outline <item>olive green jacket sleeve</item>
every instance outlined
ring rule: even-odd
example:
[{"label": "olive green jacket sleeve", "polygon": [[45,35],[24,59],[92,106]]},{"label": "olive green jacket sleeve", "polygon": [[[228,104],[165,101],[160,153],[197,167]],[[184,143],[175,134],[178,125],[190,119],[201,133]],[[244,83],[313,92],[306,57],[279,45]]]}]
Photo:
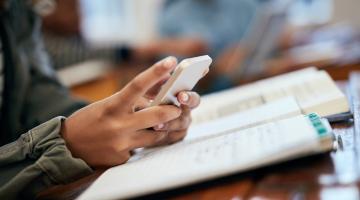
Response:
[{"label": "olive green jacket sleeve", "polygon": [[72,157],[71,153],[67,148],[64,141],[60,135],[61,123],[66,118],[60,117],[56,117],[21,135],[19,139],[0,148],[0,199],[31,199],[35,198],[38,192],[52,185],[68,183],[75,180],[80,177],[90,174],[92,170],[83,160]]}]

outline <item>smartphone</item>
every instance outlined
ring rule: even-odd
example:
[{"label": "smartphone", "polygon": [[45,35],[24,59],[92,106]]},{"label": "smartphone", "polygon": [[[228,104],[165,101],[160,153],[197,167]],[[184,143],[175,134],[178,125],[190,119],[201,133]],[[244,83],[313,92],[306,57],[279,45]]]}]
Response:
[{"label": "smartphone", "polygon": [[168,80],[162,87],[155,99],[151,104],[153,106],[164,104],[172,104],[180,106],[176,96],[179,92],[188,90],[192,90],[196,84],[205,74],[209,69],[210,64],[212,63],[212,59],[207,55],[195,57],[182,60],[177,66],[171,76]]}]

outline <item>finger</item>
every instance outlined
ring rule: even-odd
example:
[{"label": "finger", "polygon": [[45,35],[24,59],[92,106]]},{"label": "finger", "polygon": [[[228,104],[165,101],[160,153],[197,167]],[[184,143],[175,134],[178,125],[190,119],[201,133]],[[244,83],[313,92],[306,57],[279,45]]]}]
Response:
[{"label": "finger", "polygon": [[129,128],[135,130],[145,129],[148,128],[153,127],[160,124],[164,124],[174,119],[179,117],[181,114],[181,109],[175,106],[171,105],[163,105],[159,106],[155,106],[149,107],[134,113],[132,118],[135,119],[129,122]]},{"label": "finger", "polygon": [[139,99],[136,103],[133,110],[134,110],[134,112],[141,110],[150,106],[151,102],[152,101],[146,98],[143,97]]},{"label": "finger", "polygon": [[163,85],[165,84],[168,79],[169,79],[171,75],[169,74],[165,76],[163,80],[159,81],[156,85],[151,88],[146,92],[145,97],[149,98],[150,99],[154,99],[159,92],[162,86]]},{"label": "finger", "polygon": [[186,105],[192,109],[197,107],[200,103],[200,95],[198,93],[190,91],[181,91],[183,92],[179,92],[177,96],[178,101],[183,105]]},{"label": "finger", "polygon": [[143,130],[140,130],[135,133],[132,138],[133,143],[132,141],[131,149],[154,146],[165,138],[167,137],[167,132],[165,131]]},{"label": "finger", "polygon": [[173,70],[177,62],[175,57],[169,57],[161,61],[160,61],[151,67],[134,78],[131,82],[126,85],[122,91],[118,93],[119,101],[119,107],[126,108],[130,106],[140,97],[144,96],[145,93],[157,83],[165,78]]},{"label": "finger", "polygon": [[[183,140],[185,138],[187,131],[188,130],[183,130],[179,131],[169,132],[166,136],[168,144],[172,144],[179,141]],[[161,142],[161,139],[160,140]]]},{"label": "finger", "polygon": [[186,135],[187,131],[188,130],[184,130],[180,131],[177,131],[169,132],[162,138],[160,138],[158,142],[151,146],[158,146],[163,145],[172,144],[176,142],[178,142],[184,139]]},{"label": "finger", "polygon": [[160,130],[175,131],[186,130],[189,126],[191,123],[191,121],[190,108],[186,106],[182,106],[182,113],[180,117],[173,120],[167,123],[162,127],[155,126],[154,129],[157,130],[162,131]]}]

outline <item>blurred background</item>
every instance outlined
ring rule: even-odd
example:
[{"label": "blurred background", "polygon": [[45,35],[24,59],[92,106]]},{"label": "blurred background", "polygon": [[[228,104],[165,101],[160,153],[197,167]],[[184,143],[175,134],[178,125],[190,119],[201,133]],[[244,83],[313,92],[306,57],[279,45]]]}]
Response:
[{"label": "blurred background", "polygon": [[[360,62],[360,5],[360,0],[150,0],[146,1],[136,0],[38,0],[35,9],[43,18],[43,32],[47,50],[60,79],[66,85],[73,88],[74,93],[90,100],[97,100],[116,91],[139,72],[158,60],[169,55],[175,56],[180,60],[187,57],[209,54],[214,60],[208,76],[202,80],[196,90],[203,94],[221,90],[262,78],[310,66],[316,66],[320,68],[338,68]],[[90,88],[100,87],[101,83],[105,89],[97,95],[86,96]]]}]

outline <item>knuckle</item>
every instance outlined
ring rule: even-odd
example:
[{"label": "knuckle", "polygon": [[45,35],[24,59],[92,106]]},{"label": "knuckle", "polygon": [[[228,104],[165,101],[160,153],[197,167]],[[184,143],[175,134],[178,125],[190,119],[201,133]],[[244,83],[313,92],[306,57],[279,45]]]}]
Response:
[{"label": "knuckle", "polygon": [[[105,118],[110,115],[112,115],[114,111],[114,106],[115,108],[113,101],[110,101],[114,98],[109,97],[111,98],[105,99],[104,100],[100,102],[102,103],[98,102],[97,101],[98,105],[101,105],[103,109],[99,109],[101,110],[98,112],[97,111],[100,120],[104,119]],[[93,105],[96,104],[95,102]]]},{"label": "knuckle", "polygon": [[119,153],[120,151],[121,153],[121,151],[118,145],[114,143],[110,145],[110,152],[111,152],[115,155]]},{"label": "knuckle", "polygon": [[181,116],[181,117],[174,121],[175,123],[176,121],[176,125],[175,125],[177,130],[181,130],[185,129],[189,126],[190,122],[190,117],[188,116]]},{"label": "knuckle", "polygon": [[[112,102],[117,102],[112,104],[114,105],[111,107],[109,107],[109,111],[112,113],[116,113],[117,109],[118,111],[119,106],[124,105],[128,105],[131,101],[132,100],[128,98],[129,93],[132,92],[132,87],[131,89],[130,82],[127,86],[116,94],[117,95],[117,99],[116,99]],[[118,104],[121,102],[121,105]]]},{"label": "knuckle", "polygon": [[118,118],[116,119],[114,119],[108,120],[107,126],[110,130],[107,132],[114,135],[115,134],[121,133],[125,130],[126,130],[124,126],[124,123],[120,123],[118,122],[122,119],[119,120]]},{"label": "knuckle", "polygon": [[141,80],[140,79],[138,75],[137,77],[136,77],[130,82],[130,86],[129,86],[132,91],[139,91],[143,89],[143,85]]},{"label": "knuckle", "polygon": [[172,117],[173,119],[183,116],[183,114],[184,114],[182,109],[174,106],[171,106],[171,110],[170,108],[168,112],[169,113],[169,117]]},{"label": "knuckle", "polygon": [[190,115],[191,114],[191,110],[189,106],[184,106],[182,109],[182,115]]},{"label": "knuckle", "polygon": [[164,122],[169,120],[169,116],[167,115],[169,115],[166,111],[162,110],[158,110],[160,111],[157,113],[157,116],[158,120]]},{"label": "knuckle", "polygon": [[117,164],[119,165],[122,164],[126,163],[130,158],[131,157],[130,152],[124,152],[120,154],[119,154],[117,158],[118,158]]},{"label": "knuckle", "polygon": [[158,77],[163,75],[165,71],[163,65],[157,65],[159,66],[155,66],[152,71],[153,75],[154,75]]},{"label": "knuckle", "polygon": [[181,116],[183,113],[182,109],[176,107],[175,113],[177,117]]},{"label": "knuckle", "polygon": [[153,146],[157,144],[158,142],[162,140],[163,136],[163,134],[155,134],[155,136],[151,138],[148,142],[148,146]]},{"label": "knuckle", "polygon": [[131,156],[129,152],[125,152],[127,153],[123,153],[122,156],[121,155],[123,161],[126,162],[130,159]]},{"label": "knuckle", "polygon": [[183,117],[181,120],[181,127],[179,128],[184,129],[185,129],[189,126],[190,122],[189,117]]},{"label": "knuckle", "polygon": [[168,143],[174,143],[179,141],[185,138],[186,134],[186,131],[179,131],[181,132],[176,132],[169,134],[168,139]]},{"label": "knuckle", "polygon": [[111,148],[112,152],[116,154],[116,155],[123,154],[125,153],[123,152],[128,152],[129,148],[129,143],[127,142],[123,139],[121,140],[115,140],[113,141],[117,141],[112,143]]}]

